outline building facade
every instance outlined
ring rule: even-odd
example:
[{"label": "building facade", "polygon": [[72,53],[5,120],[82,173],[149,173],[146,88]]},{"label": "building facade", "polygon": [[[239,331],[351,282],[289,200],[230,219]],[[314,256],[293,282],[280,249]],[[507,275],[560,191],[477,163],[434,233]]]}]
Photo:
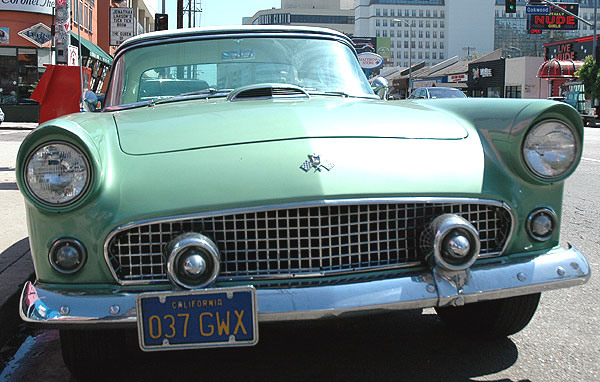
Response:
[{"label": "building facade", "polygon": [[313,26],[330,28],[341,32],[350,35],[354,34],[354,19],[353,0],[281,0],[281,8],[261,10],[251,17],[243,19],[243,23],[254,25],[292,25]]},{"label": "building facade", "polygon": [[[474,59],[502,48],[505,57],[532,56],[543,56],[543,43],[593,34],[593,27],[579,21],[576,29],[571,31],[560,30],[544,31],[534,34],[528,32],[527,27],[526,0],[517,0],[517,12],[506,14],[505,9],[505,0],[355,0],[355,36],[390,38],[391,56],[386,62],[386,66],[409,67],[409,55],[413,64],[422,61],[429,67],[457,55],[462,59]],[[591,23],[594,19],[593,0],[568,1],[554,0],[557,2],[578,3],[578,15]]]}]

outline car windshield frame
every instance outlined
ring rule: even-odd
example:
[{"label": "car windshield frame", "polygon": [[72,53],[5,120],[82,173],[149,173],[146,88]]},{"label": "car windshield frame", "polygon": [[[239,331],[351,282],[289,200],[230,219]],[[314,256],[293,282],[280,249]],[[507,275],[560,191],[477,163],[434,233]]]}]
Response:
[{"label": "car windshield frame", "polygon": [[[104,110],[111,111],[117,109],[137,107],[155,103],[159,100],[170,98],[176,99],[226,97],[231,89],[260,83],[287,84],[299,86],[312,95],[323,94],[365,98],[378,98],[373,92],[360,66],[356,53],[350,44],[344,38],[333,35],[309,33],[286,33],[236,32],[238,33],[173,36],[166,36],[130,44],[117,53],[109,82]],[[253,73],[260,72],[266,64],[275,67],[273,73],[290,74],[289,78],[277,77],[258,78],[253,81],[239,82],[233,86],[229,83],[214,84],[206,80],[199,88],[187,87],[176,93],[163,94],[159,93],[143,98],[139,90],[143,81],[142,76],[151,70],[168,67],[171,72],[167,73],[172,77],[172,67],[191,67],[190,74],[194,70],[193,65],[223,65],[216,70],[255,65]],[[319,78],[331,81],[321,86],[315,86],[315,81],[308,75],[300,76],[297,69],[315,70],[315,60],[321,63],[329,61]],[[181,51],[185,52],[183,63],[172,57],[155,59],[154,63],[139,63],[134,71],[135,63],[149,57],[151,51],[154,57],[164,57],[156,51],[161,48],[165,52]],[[222,47],[236,43],[234,49],[222,49],[212,55],[213,61],[197,61],[211,44]],[[274,50],[273,45],[280,49],[272,54],[282,62],[261,62],[261,56],[270,57],[264,53]],[[291,54],[290,49],[294,44],[311,48],[310,52],[300,49]],[[159,82],[164,80],[153,73],[144,80]],[[176,83],[186,78],[177,73],[175,78],[168,79]],[[226,73],[217,78],[229,80]],[[201,92],[205,89],[212,89],[211,91]]]}]

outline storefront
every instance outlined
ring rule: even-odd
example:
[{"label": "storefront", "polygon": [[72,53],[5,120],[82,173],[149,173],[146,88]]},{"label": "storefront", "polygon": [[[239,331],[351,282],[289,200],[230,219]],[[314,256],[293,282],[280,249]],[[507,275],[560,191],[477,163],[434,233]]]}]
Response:
[{"label": "storefront", "polygon": [[468,87],[467,94],[472,97],[503,98],[504,96],[505,74],[505,61],[504,57],[499,59],[481,62],[477,61],[468,64],[468,79],[467,83]]},{"label": "storefront", "polygon": [[5,113],[7,121],[21,121],[34,122],[38,120],[39,105],[31,99],[31,95],[45,69],[44,64],[51,64],[51,46],[52,40],[51,31],[53,7],[50,2],[0,2],[0,106]]},{"label": "storefront", "polygon": [[[39,105],[30,97],[45,69],[45,64],[53,64],[51,28],[53,24],[54,1],[0,1],[0,106],[6,114],[6,120],[13,122],[37,122],[39,114]],[[71,4],[71,20],[72,30],[69,51],[70,65],[78,65],[79,51],[77,28],[81,30],[81,58],[83,66],[91,68],[92,74],[91,89],[101,93],[113,58],[89,40],[96,40],[98,24],[97,13],[98,1],[90,0],[81,0],[77,2],[73,0]]]},{"label": "storefront", "polygon": [[[97,93],[101,93],[103,89],[104,83],[113,61],[113,58],[96,45],[82,37],[81,39],[82,57],[82,66],[90,68],[92,73],[92,77],[89,89]],[[75,47],[79,47],[77,34],[71,32],[71,45]]]}]

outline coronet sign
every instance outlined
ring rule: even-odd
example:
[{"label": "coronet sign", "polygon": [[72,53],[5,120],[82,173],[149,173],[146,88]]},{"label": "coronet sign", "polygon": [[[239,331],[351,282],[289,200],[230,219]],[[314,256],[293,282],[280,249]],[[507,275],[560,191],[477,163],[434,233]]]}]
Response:
[{"label": "coronet sign", "polygon": [[0,0],[0,11],[15,11],[35,13],[52,15],[55,4],[55,0]]},{"label": "coronet sign", "polygon": [[366,52],[358,54],[358,58],[362,69],[366,69],[370,70],[380,68],[383,64],[383,59],[379,54],[369,52]]}]

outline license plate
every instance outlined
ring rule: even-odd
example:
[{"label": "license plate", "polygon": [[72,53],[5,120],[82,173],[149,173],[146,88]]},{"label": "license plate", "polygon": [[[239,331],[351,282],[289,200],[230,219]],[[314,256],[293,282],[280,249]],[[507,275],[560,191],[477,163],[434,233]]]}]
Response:
[{"label": "license plate", "polygon": [[138,333],[140,348],[145,351],[236,346],[246,346],[255,345],[258,341],[258,329],[256,296],[254,287],[238,287],[234,288],[223,288],[181,292],[147,293],[138,295],[136,299]]}]

